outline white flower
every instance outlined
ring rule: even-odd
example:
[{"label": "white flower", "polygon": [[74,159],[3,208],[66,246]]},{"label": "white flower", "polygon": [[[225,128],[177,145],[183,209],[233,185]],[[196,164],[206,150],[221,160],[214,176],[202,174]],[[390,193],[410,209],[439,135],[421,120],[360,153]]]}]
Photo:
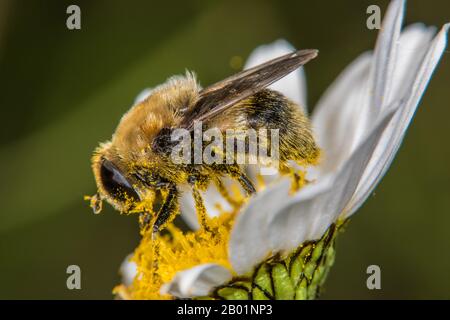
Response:
[{"label": "white flower", "polygon": [[135,276],[137,275],[137,267],[135,262],[131,261],[130,260],[132,256],[130,253],[125,259],[122,263],[120,267],[119,272],[122,278],[122,283],[127,286],[131,285]]},{"label": "white flower", "polygon": [[[446,37],[450,24],[446,24],[434,38],[435,29],[419,24],[410,25],[401,32],[401,28],[404,12],[404,0],[393,0],[386,13],[374,52],[364,53],[348,66],[325,93],[316,106],[311,118],[315,135],[324,155],[320,165],[308,171],[308,178],[313,181],[292,196],[288,196],[291,182],[288,178],[279,178],[250,200],[236,219],[229,243],[229,258],[235,272],[240,275],[250,271],[271,252],[290,252],[306,241],[319,239],[331,224],[340,219],[348,218],[364,203],[388,169],[400,145],[426,87],[446,47]],[[198,266],[178,273],[171,282],[163,286],[163,291],[179,297],[189,297],[206,294],[214,287],[230,279],[229,271],[219,265],[210,264]],[[306,107],[306,85],[302,69],[272,85],[274,89],[280,91],[301,105]],[[257,48],[250,57],[246,68],[294,50],[286,41],[280,40],[275,43]],[[196,218],[189,192],[182,198],[182,212],[187,221],[196,226]],[[204,195],[209,213],[218,214],[213,205],[216,201],[228,205],[213,187]]]}]

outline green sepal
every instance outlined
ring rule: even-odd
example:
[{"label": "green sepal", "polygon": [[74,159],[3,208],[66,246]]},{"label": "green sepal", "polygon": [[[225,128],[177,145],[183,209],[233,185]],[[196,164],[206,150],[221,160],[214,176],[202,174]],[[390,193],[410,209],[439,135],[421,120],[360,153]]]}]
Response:
[{"label": "green sepal", "polygon": [[210,296],[216,299],[237,300],[245,300],[249,299],[260,300],[268,300],[272,299],[287,300],[307,300],[317,298],[335,259],[335,252],[334,245],[338,232],[343,224],[339,223],[338,225],[332,225],[322,237],[321,239],[314,241],[309,241],[301,245],[298,249],[286,256],[275,256],[258,266],[253,273],[246,274],[246,276],[234,279],[224,286],[217,288]]},{"label": "green sepal", "polygon": [[220,300],[220,298],[221,298],[225,300],[249,300],[249,295],[248,291],[242,288],[228,287],[224,287],[217,290],[217,294]]},{"label": "green sepal", "polygon": [[290,300],[294,299],[295,291],[290,277],[288,271],[285,266],[280,263],[276,263],[272,268],[272,276],[275,294],[275,300]]}]

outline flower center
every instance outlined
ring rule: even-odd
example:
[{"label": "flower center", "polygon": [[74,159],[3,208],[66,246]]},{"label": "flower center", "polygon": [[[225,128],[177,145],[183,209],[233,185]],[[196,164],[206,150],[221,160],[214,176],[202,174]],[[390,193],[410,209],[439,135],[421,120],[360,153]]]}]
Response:
[{"label": "flower center", "polygon": [[210,218],[206,218],[207,228],[203,227],[196,231],[183,232],[172,223],[167,228],[167,232],[153,239],[150,232],[144,235],[131,260],[137,264],[137,274],[131,286],[127,288],[120,286],[116,287],[114,291],[124,298],[139,299],[170,299],[172,296],[159,294],[162,284],[170,282],[177,272],[205,263],[214,263],[219,264],[232,271],[228,257],[227,246],[230,235],[231,228],[234,221],[235,213],[223,213],[218,217]]}]

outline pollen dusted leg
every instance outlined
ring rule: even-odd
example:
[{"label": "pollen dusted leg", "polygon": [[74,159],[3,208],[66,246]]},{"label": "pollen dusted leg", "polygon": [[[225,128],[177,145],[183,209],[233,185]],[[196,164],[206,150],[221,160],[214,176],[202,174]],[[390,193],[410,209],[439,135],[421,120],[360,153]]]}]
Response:
[{"label": "pollen dusted leg", "polygon": [[248,196],[250,196],[255,193],[256,193],[256,190],[253,184],[249,179],[241,170],[238,165],[228,165],[224,164],[226,165],[222,165],[221,170],[224,174],[228,175],[234,179],[236,179],[240,184],[246,192]]},{"label": "pollen dusted leg", "polygon": [[206,230],[208,230],[209,229],[207,223],[207,215],[206,208],[204,204],[203,199],[200,193],[201,186],[206,182],[198,176],[190,176],[188,180],[190,181],[188,181],[192,188],[192,193],[195,203],[196,212],[198,217],[198,219],[200,226]]},{"label": "pollen dusted leg", "polygon": [[226,188],[222,181],[219,177],[218,179],[215,179],[214,182],[218,190],[224,199],[234,208],[239,208],[240,205],[242,205],[242,201],[238,200],[234,198],[233,197]]},{"label": "pollen dusted leg", "polygon": [[248,196],[250,196],[255,193],[256,193],[256,190],[252,183],[245,174],[239,171],[240,172],[239,175],[234,176],[238,181],[247,193]]},{"label": "pollen dusted leg", "polygon": [[281,167],[280,168],[280,173],[283,175],[289,176],[292,182],[291,185],[291,192],[295,192],[299,190],[306,182],[305,176],[305,172],[300,170],[296,170],[296,169],[290,166],[283,166]]},{"label": "pollen dusted leg", "polygon": [[102,200],[100,194],[97,192],[95,195],[91,196],[85,196],[84,199],[90,202],[90,206],[95,214],[99,214],[102,210]]},{"label": "pollen dusted leg", "polygon": [[161,228],[164,225],[172,221],[175,217],[178,205],[178,191],[175,185],[168,186],[167,194],[165,198],[162,206],[158,212],[153,226],[153,233],[157,233]]},{"label": "pollen dusted leg", "polygon": [[207,221],[207,214],[203,199],[198,188],[196,186],[192,186],[192,194],[195,202],[195,206],[200,226],[206,230],[208,230]]},{"label": "pollen dusted leg", "polygon": [[150,212],[146,211],[139,213],[139,224],[142,236],[146,232],[151,224],[152,216]]}]

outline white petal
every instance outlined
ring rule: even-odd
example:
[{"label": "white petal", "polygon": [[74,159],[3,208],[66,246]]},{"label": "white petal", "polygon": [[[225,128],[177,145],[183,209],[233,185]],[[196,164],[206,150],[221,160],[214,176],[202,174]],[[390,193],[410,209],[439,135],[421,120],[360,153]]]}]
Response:
[{"label": "white petal", "polygon": [[[394,60],[393,72],[390,76],[391,80],[392,99],[387,102],[389,100],[384,100],[384,106],[377,106],[371,105],[369,100],[362,99],[363,102],[353,101],[353,103],[357,103],[353,107],[357,120],[353,122],[353,127],[349,125],[344,126],[351,128],[350,133],[354,134],[352,149],[361,142],[361,138],[373,122],[380,117],[389,105],[395,104],[396,101],[401,101],[413,83],[415,75],[425,54],[434,33],[434,28],[428,28],[421,24],[416,24],[406,27],[397,44],[397,54]],[[364,98],[369,97],[373,89],[364,92]]]},{"label": "white petal", "polygon": [[368,131],[360,129],[366,126],[368,109],[367,87],[369,76],[370,64],[373,56],[369,53],[364,53],[353,62],[344,70],[327,90],[322,97],[314,110],[312,118],[313,129],[319,146],[324,150],[324,153],[321,165],[319,169],[325,174],[339,168],[348,158],[358,142],[363,138],[363,134]]},{"label": "white petal", "polygon": [[[360,180],[366,166],[383,132],[393,116],[392,110],[376,127],[360,146],[355,151],[347,162],[337,176],[327,177],[321,181],[328,180],[332,181],[332,186],[324,192],[316,193],[316,197],[312,197],[307,193],[314,193],[306,187],[294,196],[285,207],[282,214],[276,215],[268,227],[270,234],[272,245],[272,250],[276,251],[283,250],[290,251],[296,248],[306,240],[312,240],[320,238],[328,228],[337,218],[353,195]],[[297,231],[298,227],[303,224],[303,219],[300,215],[310,216],[313,224],[306,228],[303,235]],[[311,189],[318,188],[312,184]]]},{"label": "white petal", "polygon": [[151,94],[152,90],[151,88],[146,88],[139,93],[135,99],[133,106],[143,101],[144,100]]},{"label": "white petal", "polygon": [[[311,240],[319,238],[323,234],[317,234],[316,230],[320,217],[321,224],[328,226],[334,221],[333,217],[336,216],[341,195],[337,193],[335,189],[335,185],[337,177],[331,174],[323,177],[317,184],[313,184],[303,189],[291,199],[285,201],[283,205],[275,215],[270,220],[267,228],[271,251],[276,252],[293,249],[297,247],[306,240]],[[330,198],[336,192],[336,197]],[[282,234],[275,234],[280,231]],[[331,201],[324,201],[327,199]]]},{"label": "white petal", "polygon": [[229,254],[233,269],[240,274],[244,273],[257,263],[267,256],[270,250],[270,243],[268,237],[267,229],[268,219],[270,214],[276,214],[288,196],[288,192],[290,187],[290,181],[285,179],[280,182],[272,185],[260,192],[252,199],[238,216],[232,231],[229,246]]},{"label": "white petal", "polygon": [[183,219],[191,229],[196,230],[199,228],[199,225],[195,208],[194,200],[191,193],[191,188],[187,185],[180,185],[179,190],[181,191],[181,195],[179,201],[181,216]]},{"label": "white petal", "polygon": [[410,89],[411,84],[414,80],[420,64],[424,57],[436,32],[436,27],[427,27],[423,24],[417,23],[408,26],[404,29],[400,37],[398,48],[397,57],[391,87],[392,94],[391,96],[392,100],[398,100],[405,96],[406,91]]},{"label": "white petal", "polygon": [[373,89],[371,103],[371,119],[376,119],[376,117],[389,100],[389,96],[391,92],[391,86],[395,65],[398,43],[404,14],[405,0],[392,0],[385,14],[383,21],[382,27],[378,35],[377,41],[374,53],[374,58],[372,72]]},{"label": "white petal", "polygon": [[321,237],[326,230],[336,219],[351,198],[355,190],[373,151],[377,144],[382,133],[392,117],[394,111],[390,111],[356,150],[344,167],[337,175],[331,174],[322,178],[317,184],[308,185],[293,196],[288,195],[290,183],[287,179],[266,189],[251,200],[238,217],[233,228],[229,245],[230,259],[234,269],[239,275],[248,272],[258,263],[267,257],[269,253],[281,250],[291,250],[297,247],[306,240],[313,240]]},{"label": "white petal", "polygon": [[[295,71],[271,85],[269,88],[280,92],[301,106],[306,113],[307,106],[307,94],[306,81],[303,68],[302,66]],[[246,69],[253,67],[272,59],[294,51],[296,50],[290,43],[285,40],[281,39],[269,44],[260,46],[253,51],[249,57],[244,67]]]},{"label": "white petal", "polygon": [[137,273],[137,267],[135,262],[129,260],[132,256],[132,254],[129,254],[122,263],[120,267],[120,273],[122,277],[122,283],[126,285],[127,286],[131,285]]},{"label": "white petal", "polygon": [[180,298],[189,298],[203,296],[207,295],[216,287],[223,284],[231,279],[231,274],[229,270],[217,264],[203,264],[177,273],[173,279],[170,282],[163,285],[160,290],[161,294],[168,294]]},{"label": "white petal", "polygon": [[446,24],[432,42],[428,51],[421,65],[409,92],[405,98],[404,104],[395,116],[392,122],[384,133],[380,144],[375,151],[373,156],[363,176],[356,193],[353,198],[346,211],[345,216],[349,216],[355,212],[364,202],[384,175],[392,162],[404,136],[422,96],[437,65],[446,47],[447,41],[447,34],[450,24]]}]

